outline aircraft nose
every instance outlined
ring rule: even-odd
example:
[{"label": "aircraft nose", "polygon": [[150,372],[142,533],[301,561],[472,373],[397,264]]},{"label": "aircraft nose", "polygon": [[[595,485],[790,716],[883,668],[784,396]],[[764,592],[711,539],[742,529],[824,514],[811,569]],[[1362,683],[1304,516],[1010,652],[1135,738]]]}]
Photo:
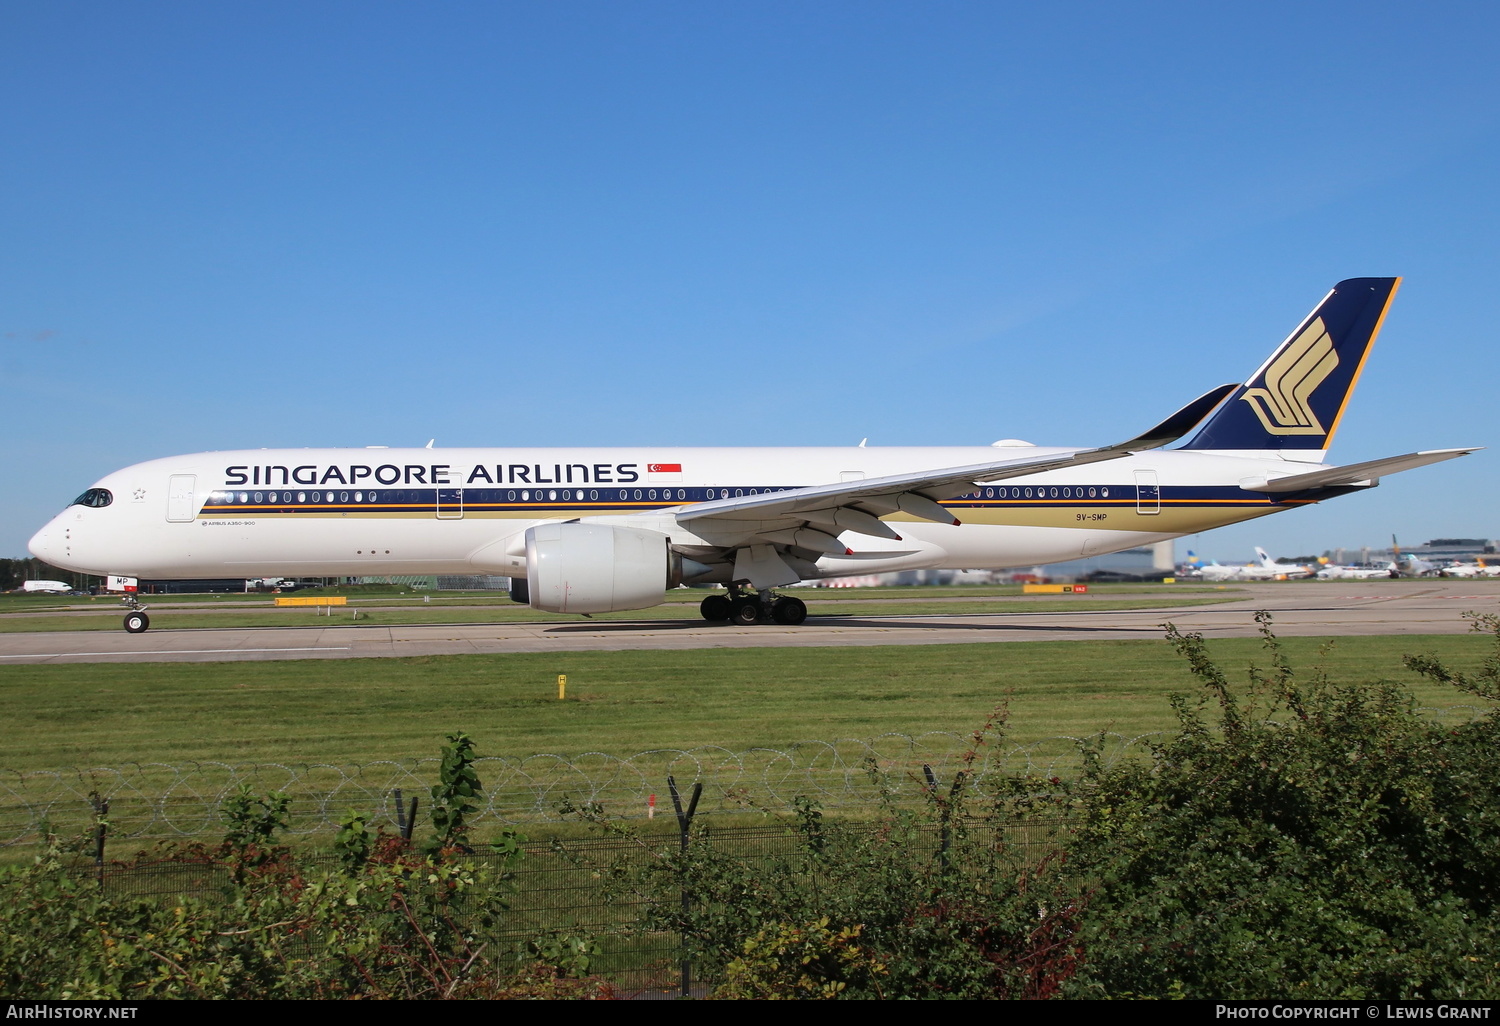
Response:
[{"label": "aircraft nose", "polygon": [[29,541],[27,546],[32,555],[50,565],[59,566],[64,554],[62,542],[62,530],[54,519],[37,532]]}]

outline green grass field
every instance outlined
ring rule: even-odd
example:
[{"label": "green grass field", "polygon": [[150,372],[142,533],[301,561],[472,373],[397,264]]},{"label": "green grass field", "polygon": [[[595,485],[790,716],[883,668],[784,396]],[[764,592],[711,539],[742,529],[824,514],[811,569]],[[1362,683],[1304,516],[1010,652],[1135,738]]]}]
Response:
[{"label": "green grass field", "polygon": [[[886,732],[971,731],[1004,702],[1010,709],[1009,736],[1022,741],[1111,730],[1130,736],[1172,727],[1167,693],[1193,690],[1194,682],[1164,640],[768,650],[738,649],[679,652],[592,652],[358,660],[112,665],[31,665],[0,667],[0,769],[15,771],[152,762],[331,762],[345,765],[435,755],[446,732],[461,728],[476,738],[479,754],[519,757],[536,753],[632,755],[650,749],[719,745],[737,751],[813,739],[866,738]],[[1431,653],[1471,670],[1492,650],[1493,640],[1476,635],[1340,640],[1322,655],[1318,639],[1288,639],[1284,644],[1295,665],[1308,674],[1320,661],[1335,680],[1395,679],[1409,683],[1421,705],[1448,707],[1471,702],[1461,695],[1419,682],[1400,664],[1403,653]],[[1232,678],[1243,679],[1249,663],[1268,661],[1256,639],[1224,639],[1211,647]],[[556,676],[568,674],[568,700],[556,698]]]}]

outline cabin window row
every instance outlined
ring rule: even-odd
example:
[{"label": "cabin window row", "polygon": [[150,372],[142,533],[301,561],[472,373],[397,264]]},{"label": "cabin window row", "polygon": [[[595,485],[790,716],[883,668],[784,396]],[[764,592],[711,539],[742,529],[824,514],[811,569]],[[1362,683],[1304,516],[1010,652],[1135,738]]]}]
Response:
[{"label": "cabin window row", "polygon": [[[469,489],[461,489],[464,502],[471,505],[506,502],[654,501],[695,502],[782,492],[787,488],[629,489]],[[421,504],[459,502],[457,489],[436,499],[433,490],[397,490],[238,491],[213,491],[208,498],[208,504],[318,504],[341,503]],[[997,486],[959,496],[959,500],[1057,498],[1068,499],[1109,498],[1109,486]]]},{"label": "cabin window row", "polygon": [[1088,498],[1108,498],[1110,493],[1108,486],[1052,486],[1046,487],[1024,486],[995,486],[968,493],[957,498],[972,500],[982,498],[990,499],[1051,498],[1077,499]]},{"label": "cabin window row", "polygon": [[[647,501],[702,501],[768,494],[788,490],[770,487],[743,489],[712,488],[706,489],[529,489],[511,490],[466,488],[461,490],[464,503],[475,504],[506,502]],[[337,503],[432,504],[435,500],[433,491],[397,490],[315,491],[213,491],[207,500],[210,505],[247,504],[304,504]],[[459,489],[454,489],[452,499],[446,494],[436,501],[457,503]]]}]

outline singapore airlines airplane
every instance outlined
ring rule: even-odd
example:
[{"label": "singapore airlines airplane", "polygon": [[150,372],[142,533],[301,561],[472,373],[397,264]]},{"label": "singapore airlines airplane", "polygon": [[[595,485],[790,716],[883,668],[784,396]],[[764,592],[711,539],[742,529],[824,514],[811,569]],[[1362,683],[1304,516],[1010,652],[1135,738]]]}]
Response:
[{"label": "singapore airlines airplane", "polygon": [[[28,547],[40,560],[69,570],[110,576],[111,587],[133,593],[135,579],[491,573],[513,578],[512,597],[539,610],[582,614],[651,607],[679,583],[718,583],[728,588],[703,600],[701,614],[710,621],[801,623],[807,607],[773,589],[806,580],[922,568],[996,569],[1061,561],[1146,545],[1373,487],[1380,476],[1468,454],[1472,448],[1423,451],[1342,467],[1324,466],[1324,457],[1400,279],[1363,277],[1339,283],[1244,384],[1217,387],[1150,430],[1116,445],[1087,449],[1044,447],[1013,441],[968,448],[683,448],[672,446],[582,449],[317,449],[214,452],[149,461],[105,476],[35,535]],[[130,593],[126,630],[144,631],[149,619]],[[1185,446],[1163,450],[1206,418]]]}]

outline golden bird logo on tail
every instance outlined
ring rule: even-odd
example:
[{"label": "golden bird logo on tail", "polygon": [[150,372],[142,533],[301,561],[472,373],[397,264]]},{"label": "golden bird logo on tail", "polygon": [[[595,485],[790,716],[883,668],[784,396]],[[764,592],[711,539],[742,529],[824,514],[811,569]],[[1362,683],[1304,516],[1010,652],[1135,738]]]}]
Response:
[{"label": "golden bird logo on tail", "polygon": [[1321,318],[1316,318],[1267,368],[1262,378],[1264,387],[1247,389],[1240,398],[1250,404],[1267,432],[1274,435],[1319,435],[1327,433],[1309,404],[1310,396],[1340,363],[1331,338]]}]

